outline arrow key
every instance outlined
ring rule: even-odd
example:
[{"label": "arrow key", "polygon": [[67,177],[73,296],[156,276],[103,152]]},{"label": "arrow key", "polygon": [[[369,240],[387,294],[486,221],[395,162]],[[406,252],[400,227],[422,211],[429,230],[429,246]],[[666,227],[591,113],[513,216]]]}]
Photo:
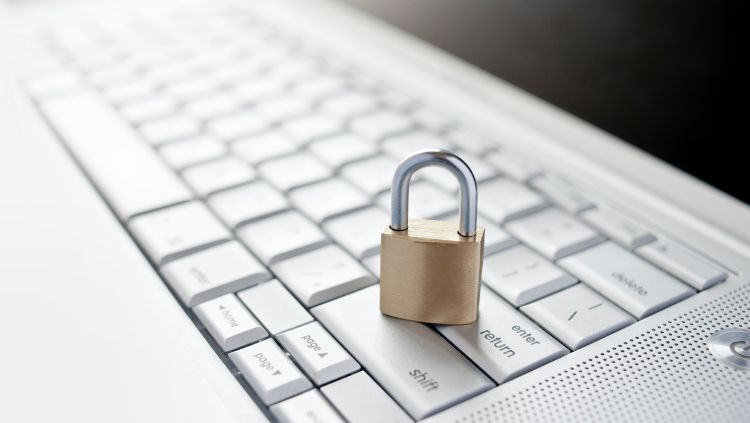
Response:
[{"label": "arrow key", "polygon": [[273,339],[267,339],[260,342],[236,351],[229,354],[229,358],[237,367],[245,379],[267,406],[279,402],[296,395],[312,387],[310,382],[291,361],[279,347]]},{"label": "arrow key", "polygon": [[278,340],[296,360],[307,374],[318,386],[359,370],[360,366],[322,326],[316,321],[283,333],[277,336]]},{"label": "arrow key", "polygon": [[268,334],[234,294],[227,294],[198,305],[193,310],[209,332],[214,338],[224,351],[230,351],[267,337]]}]

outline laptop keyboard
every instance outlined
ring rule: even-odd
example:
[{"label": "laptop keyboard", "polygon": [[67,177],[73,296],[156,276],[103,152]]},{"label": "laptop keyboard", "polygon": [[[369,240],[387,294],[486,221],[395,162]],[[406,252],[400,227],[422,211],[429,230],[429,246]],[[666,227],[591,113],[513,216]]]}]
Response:
[{"label": "laptop keyboard", "polygon": [[[63,32],[44,39],[45,57],[29,71],[26,87],[47,118],[201,330],[249,390],[276,418],[292,421],[304,410],[313,410],[321,420],[404,421],[424,418],[566,355],[726,279],[727,274],[703,256],[612,209],[595,203],[565,181],[464,128],[459,122],[326,50],[290,35],[242,11],[217,8],[200,12],[178,11],[172,19],[123,19],[73,42]],[[448,148],[468,160],[480,184],[479,222],[487,231],[479,321],[475,325],[438,327],[381,316],[378,308],[379,234],[388,221],[389,184],[398,160],[416,149]],[[457,183],[442,169],[420,170],[411,186],[411,218],[457,219]]]}]

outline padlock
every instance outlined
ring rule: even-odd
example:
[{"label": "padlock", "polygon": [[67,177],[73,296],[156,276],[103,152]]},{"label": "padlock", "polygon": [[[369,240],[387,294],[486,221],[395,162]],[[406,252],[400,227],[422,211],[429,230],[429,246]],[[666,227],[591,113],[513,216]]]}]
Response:
[{"label": "padlock", "polygon": [[[381,234],[381,260],[380,309],[383,314],[404,319],[428,323],[457,325],[473,323],[477,319],[484,244],[484,228],[476,228],[478,192],[475,178],[468,165],[453,153],[442,150],[425,150],[413,154],[400,163],[394,174],[391,193],[391,222]],[[460,191],[460,217],[458,223],[419,219],[408,219],[409,185],[414,172],[426,166],[439,166],[447,169],[458,179]]]}]

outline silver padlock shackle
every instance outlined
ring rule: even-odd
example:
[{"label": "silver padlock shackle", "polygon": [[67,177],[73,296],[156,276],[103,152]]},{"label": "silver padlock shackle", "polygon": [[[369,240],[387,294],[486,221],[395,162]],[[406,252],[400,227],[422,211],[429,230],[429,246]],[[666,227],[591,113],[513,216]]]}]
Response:
[{"label": "silver padlock shackle", "polygon": [[394,174],[391,191],[391,220],[390,229],[397,231],[407,230],[408,226],[409,187],[411,178],[414,172],[424,167],[431,166],[440,166],[450,171],[458,179],[460,191],[460,200],[459,235],[469,237],[476,235],[478,194],[476,180],[469,166],[455,154],[448,151],[435,149],[415,152],[400,163]]}]

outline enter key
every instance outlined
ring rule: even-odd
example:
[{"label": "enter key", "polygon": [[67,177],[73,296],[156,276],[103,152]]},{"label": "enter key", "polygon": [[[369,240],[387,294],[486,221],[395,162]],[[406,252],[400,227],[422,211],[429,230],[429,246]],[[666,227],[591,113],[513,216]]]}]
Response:
[{"label": "enter key", "polygon": [[567,349],[542,329],[489,289],[483,286],[480,297],[479,318],[474,324],[453,326],[435,326],[438,330],[452,343],[499,384],[519,376],[560,357],[568,353]]}]

